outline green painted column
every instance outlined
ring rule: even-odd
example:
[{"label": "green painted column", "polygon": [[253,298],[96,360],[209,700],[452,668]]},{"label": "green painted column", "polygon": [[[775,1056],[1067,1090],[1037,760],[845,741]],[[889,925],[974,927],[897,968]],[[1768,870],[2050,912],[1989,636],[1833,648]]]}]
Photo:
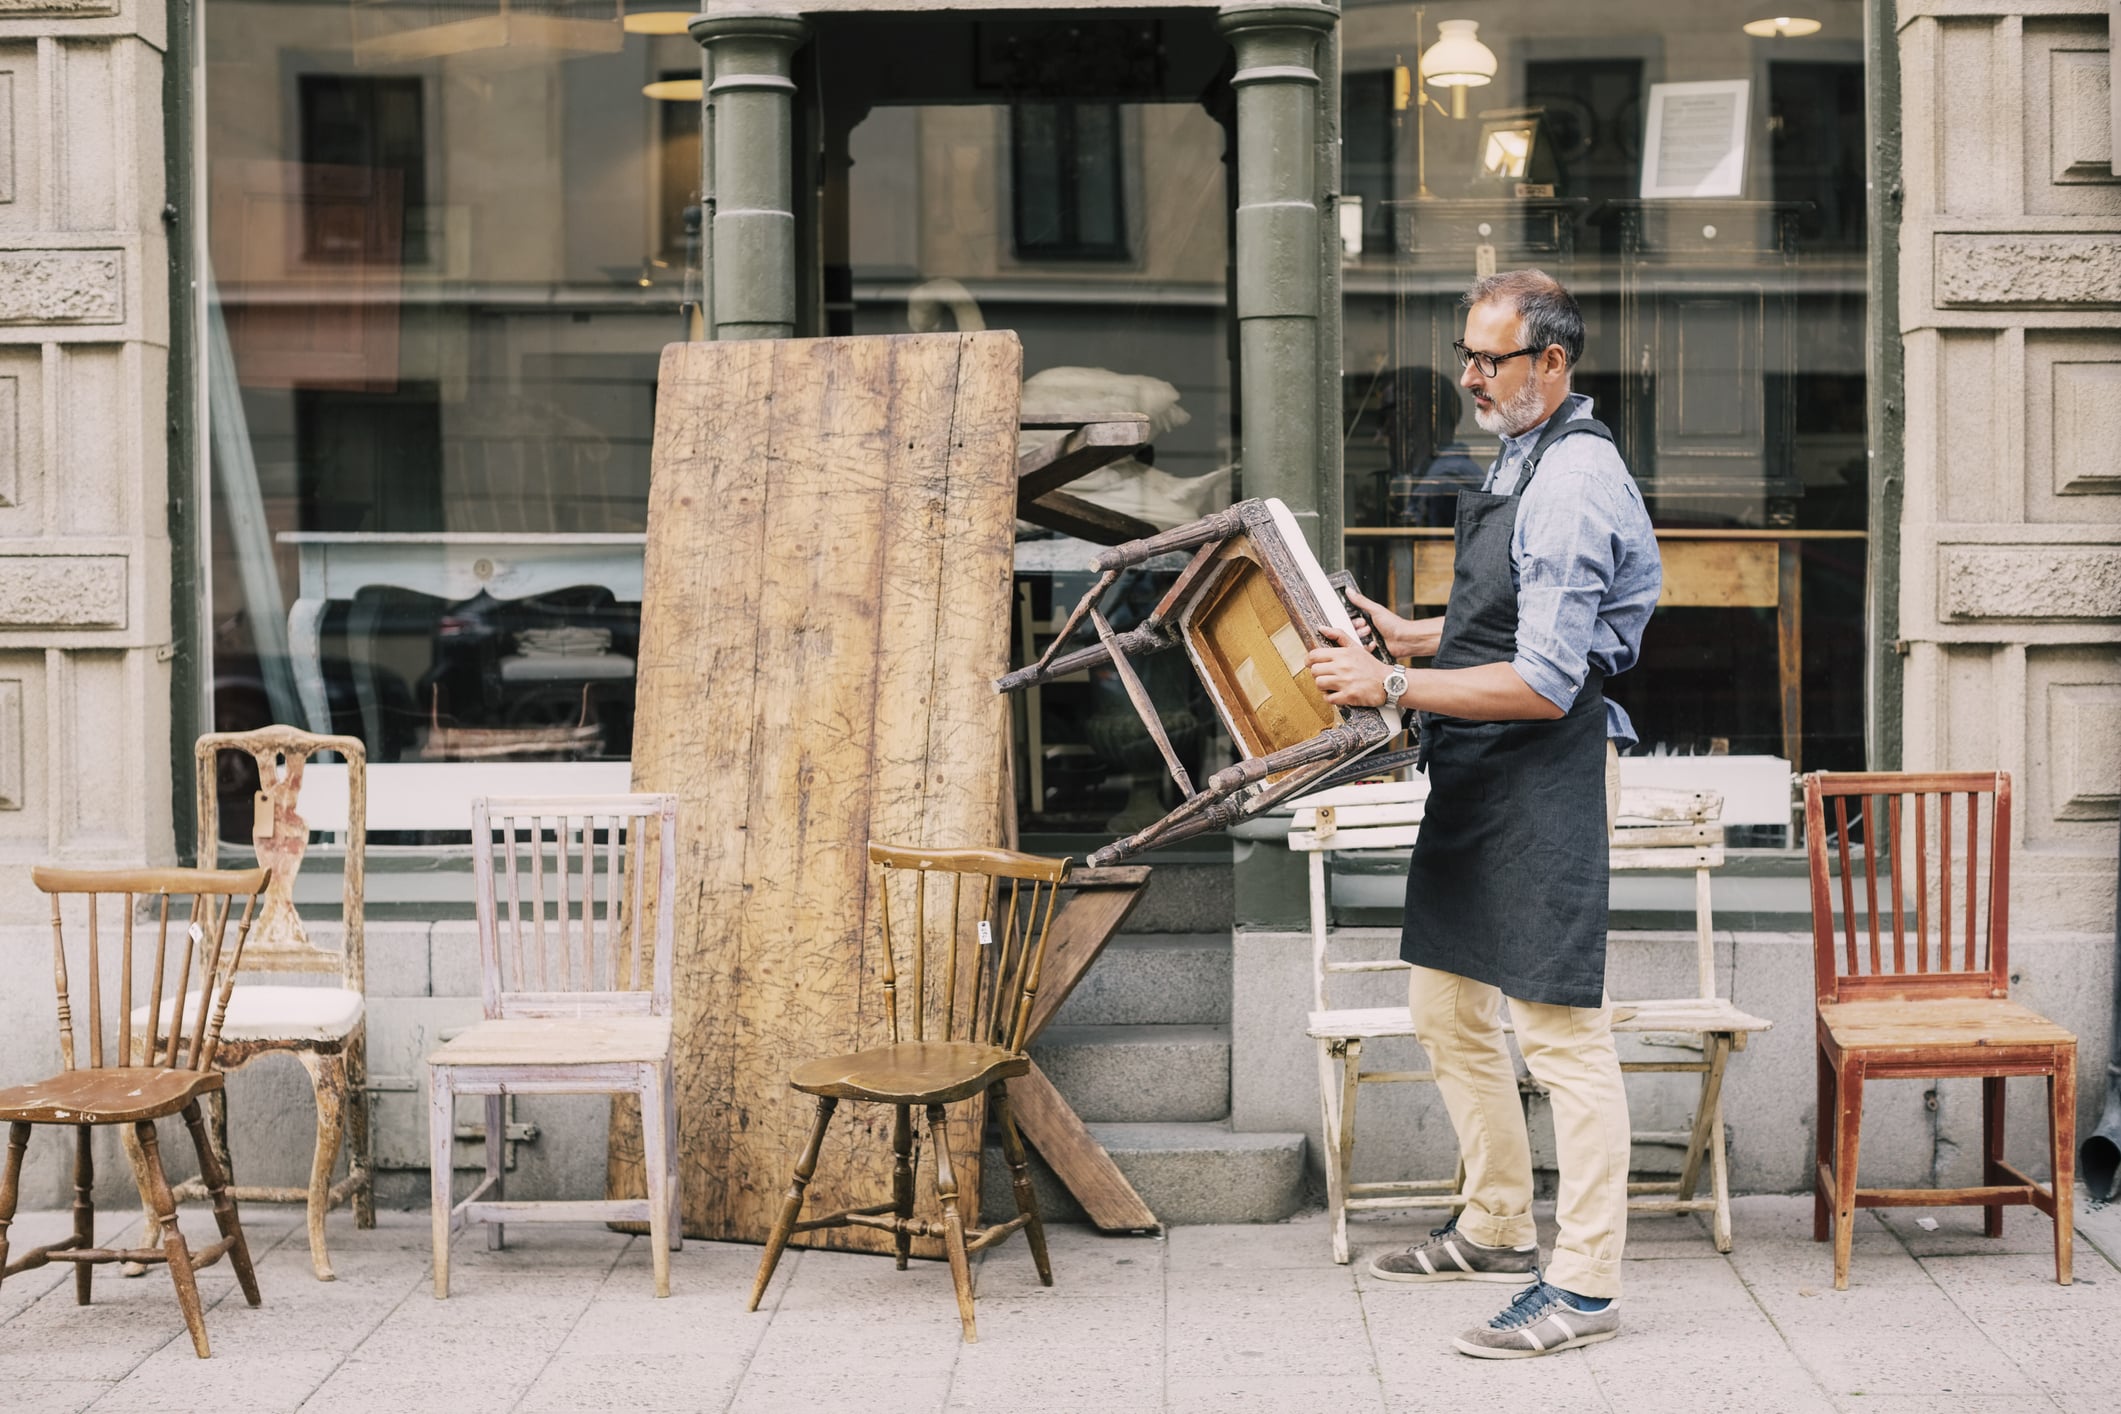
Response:
[{"label": "green painted column", "polygon": [[796,236],[792,180],[794,154],[792,57],[808,38],[808,26],[796,16],[778,12],[725,11],[701,16],[689,24],[689,34],[704,48],[703,177],[707,214],[702,260],[709,336],[716,339],[792,338],[797,327]]},{"label": "green painted column", "polygon": [[1323,210],[1332,180],[1330,150],[1320,151],[1321,111],[1338,98],[1322,91],[1322,72],[1333,72],[1331,46],[1339,11],[1329,4],[1300,3],[1234,3],[1221,8],[1218,25],[1235,50],[1237,119],[1236,276],[1240,356],[1242,488],[1246,497],[1279,497],[1295,513],[1313,547],[1330,564],[1338,564],[1339,486],[1337,458],[1323,455],[1320,378],[1338,372],[1339,348],[1324,346],[1326,302],[1339,294],[1322,256]]}]

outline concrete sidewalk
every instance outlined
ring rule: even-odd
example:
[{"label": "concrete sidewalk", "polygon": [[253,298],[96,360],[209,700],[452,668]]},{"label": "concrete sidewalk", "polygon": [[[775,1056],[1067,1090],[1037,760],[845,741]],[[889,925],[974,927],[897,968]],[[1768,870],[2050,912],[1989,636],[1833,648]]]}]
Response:
[{"label": "concrete sidewalk", "polygon": [[[1642,1220],[1632,1226],[1621,1339],[1549,1358],[1489,1363],[1456,1355],[1448,1336],[1495,1313],[1513,1290],[1486,1284],[1403,1285],[1373,1282],[1362,1267],[1370,1253],[1420,1236],[1426,1222],[1359,1220],[1354,1264],[1334,1266],[1319,1214],[1272,1226],[1175,1228],[1166,1239],[1106,1238],[1073,1226],[1053,1230],[1054,1289],[1040,1289],[1020,1239],[990,1253],[980,1270],[979,1344],[961,1345],[946,1267],[926,1262],[899,1274],[887,1259],[792,1251],[759,1314],[742,1311],[758,1248],[694,1242],[674,1256],[673,1297],[653,1300],[645,1244],[595,1228],[515,1228],[508,1251],[490,1253],[476,1233],[457,1242],[450,1300],[431,1299],[426,1215],[390,1212],[373,1233],[332,1218],[335,1284],[312,1279],[295,1208],[252,1205],[247,1215],[267,1302],[248,1310],[224,1264],[202,1275],[214,1360],[195,1360],[164,1273],[128,1280],[100,1268],[94,1307],[76,1307],[68,1270],[49,1266],[0,1285],[0,1411],[72,1411],[642,1411],[1190,1411],[1608,1410],[1617,1411],[2111,1411],[2121,1377],[2121,1207],[2081,1213],[2074,1287],[2053,1285],[2047,1223],[2014,1208],[2001,1242],[1983,1239],[1975,1210],[1939,1210],[1931,1232],[1909,1211],[1861,1215],[1850,1290],[1831,1290],[1829,1249],[1809,1241],[1809,1198],[1740,1199],[1733,1255],[1717,1256],[1694,1217]],[[63,1213],[21,1216],[10,1235],[16,1252],[68,1230]]]}]

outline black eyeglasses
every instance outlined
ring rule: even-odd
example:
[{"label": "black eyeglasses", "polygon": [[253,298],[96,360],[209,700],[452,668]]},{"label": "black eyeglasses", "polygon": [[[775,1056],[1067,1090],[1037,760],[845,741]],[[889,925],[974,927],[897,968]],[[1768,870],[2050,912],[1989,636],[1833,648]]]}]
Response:
[{"label": "black eyeglasses", "polygon": [[1527,347],[1507,353],[1493,354],[1472,350],[1462,341],[1455,341],[1453,347],[1462,370],[1478,360],[1483,376],[1491,378],[1496,376],[1501,364],[1511,359],[1543,352],[1543,347]]}]

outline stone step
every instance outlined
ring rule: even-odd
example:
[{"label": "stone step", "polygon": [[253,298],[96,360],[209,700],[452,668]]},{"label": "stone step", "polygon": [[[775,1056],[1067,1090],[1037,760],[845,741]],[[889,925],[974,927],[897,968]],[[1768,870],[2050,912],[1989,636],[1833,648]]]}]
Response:
[{"label": "stone step", "polygon": [[1189,1122],[1219,1120],[1228,1117],[1230,1088],[1230,1033],[1227,1026],[1175,1025],[1061,1026],[1050,1026],[1032,1043],[1029,1053],[1085,1122]]},{"label": "stone step", "polygon": [[1185,1024],[1226,1025],[1230,1019],[1232,938],[1223,934],[1123,934],[1113,939],[1053,1018],[1057,1025],[1160,1025]]},{"label": "stone step", "polygon": [[[1300,1133],[1234,1133],[1226,1121],[1194,1123],[1093,1123],[1087,1126],[1164,1225],[1269,1222],[1286,1219],[1308,1201],[1305,1172],[1305,1137]],[[1010,1176],[999,1145],[990,1143],[981,1164],[982,1222],[995,1222],[1015,1212]],[[1088,1219],[1033,1149],[1030,1166],[1041,1216],[1053,1222],[1082,1222]]]}]

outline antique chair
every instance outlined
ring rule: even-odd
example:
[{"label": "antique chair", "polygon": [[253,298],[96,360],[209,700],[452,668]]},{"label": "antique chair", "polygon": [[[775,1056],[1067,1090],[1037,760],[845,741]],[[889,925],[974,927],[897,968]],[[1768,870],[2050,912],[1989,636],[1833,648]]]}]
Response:
[{"label": "antique chair", "polygon": [[[1110,661],[1183,798],[1166,817],[1088,857],[1092,868],[1113,864],[1145,850],[1247,819],[1298,793],[1325,789],[1347,773],[1382,769],[1379,761],[1355,762],[1400,733],[1402,715],[1397,708],[1337,707],[1327,701],[1308,675],[1305,654],[1322,643],[1324,626],[1353,636],[1352,619],[1340,595],[1353,580],[1325,574],[1285,505],[1276,499],[1252,499],[1185,526],[1103,551],[1093,562],[1100,575],[1073,610],[1040,660],[996,680],[998,693],[1033,687]],[[1128,657],[1182,648],[1242,758],[1197,788],[1168,738],[1157,710]],[[1121,572],[1169,552],[1193,550],[1192,558],[1145,620],[1124,632],[1115,631],[1098,606]],[[1061,650],[1086,620],[1099,641],[1071,652]]]},{"label": "antique chair", "polygon": [[[195,745],[199,863],[214,868],[219,850],[218,758],[223,751],[247,755],[256,763],[259,785],[253,804],[252,837],[257,861],[270,871],[270,883],[244,959],[246,973],[336,974],[337,985],[287,986],[248,984],[234,994],[214,1062],[224,1073],[240,1069],[262,1056],[281,1053],[293,1055],[308,1075],[316,1101],[317,1129],[308,1187],[235,1185],[224,1092],[216,1091],[203,1098],[216,1151],[238,1201],[305,1202],[311,1263],[318,1280],[334,1280],[326,1246],[325,1215],[350,1199],[358,1228],[374,1227],[372,1142],[365,1079],[365,952],[364,948],[365,748],[356,738],[318,736],[292,727],[272,726],[249,732],[206,734]],[[323,750],[339,752],[347,764],[348,810],[342,890],[343,945],[335,954],[309,941],[293,900],[293,885],[307,849],[309,827],[298,813],[305,764]],[[150,1047],[147,1006],[132,1015],[135,1047]],[[349,1150],[348,1176],[336,1184],[330,1182],[344,1136]],[[201,1182],[193,1178],[176,1189],[179,1200],[202,1196]],[[161,1004],[161,1027],[168,1027],[175,998]]]},{"label": "antique chair", "polygon": [[[488,1223],[488,1247],[502,1248],[505,1222],[646,1222],[657,1297],[669,1294],[669,1251],[680,1247],[676,1094],[672,1066],[672,977],[676,904],[676,796],[634,793],[607,797],[483,798],[473,803],[472,837],[484,1020],[447,1040],[429,1055],[434,1295],[448,1297],[450,1236],[467,1223]],[[632,1094],[641,1106],[647,1198],[556,1202],[504,1202],[504,1096],[519,1094]],[[453,1203],[454,1099],[459,1094],[486,1097],[485,1176],[467,1199]]]},{"label": "antique chair", "polygon": [[[1005,1082],[1031,1070],[1024,1042],[1035,1007],[1057,892],[1069,863],[997,849],[928,849],[871,843],[868,855],[879,871],[882,990],[889,1045],[804,1062],[789,1074],[792,1088],[817,1097],[816,1118],[766,1245],[747,1307],[755,1312],[791,1234],[857,1225],[893,1234],[898,1269],[905,1269],[915,1238],[940,1239],[952,1272],[965,1342],[977,1341],[970,1257],[1023,1228],[1042,1285],[1053,1284],[1046,1244]],[[885,1200],[798,1222],[829,1123],[841,1101],[893,1105],[894,1193]],[[1012,1177],[1017,1216],[982,1230],[967,1226],[947,1126],[946,1105],[988,1098]],[[915,1216],[916,1108],[922,1110],[934,1156],[939,1221]],[[898,945],[892,921],[911,919],[909,1021],[901,1021]],[[945,954],[931,957],[930,931]]]},{"label": "antique chair", "polygon": [[[2008,931],[2011,777],[1999,771],[1952,773],[1814,773],[1804,778],[1817,1005],[1818,1116],[1814,1240],[1834,1239],[1834,1286],[1846,1289],[1856,1209],[1863,1207],[1980,1205],[1986,1208],[1986,1235],[2001,1237],[2004,1205],[2030,1204],[2054,1220],[2056,1280],[2071,1283],[2075,1132],[2075,1037],[2009,997]],[[1856,1183],[1864,1088],[1871,1079],[1980,1077],[1983,1088],[1983,1183],[1970,1187],[1862,1189]],[[2006,1077],[2043,1075],[2048,1081],[2051,1183],[2044,1188],[2004,1158]]]},{"label": "antique chair", "polygon": [[[10,1125],[5,1167],[0,1173],[0,1279],[59,1260],[75,1263],[76,1303],[90,1304],[93,1264],[166,1262],[198,1357],[211,1355],[194,1272],[228,1255],[247,1303],[261,1303],[254,1268],[224,1172],[209,1140],[200,1098],[223,1089],[224,1077],[213,1063],[245,944],[269,876],[266,870],[224,871],[185,869],[83,870],[37,866],[32,882],[51,898],[54,977],[63,1071],[48,1079],[0,1090],[0,1118]],[[70,1126],[75,1138],[73,1235],[8,1262],[7,1233],[17,1202],[21,1169],[31,1130],[37,1124]],[[129,1126],[141,1152],[141,1199],[156,1216],[159,1248],[110,1249],[94,1246],[93,1129],[105,1125]],[[155,1120],[180,1112],[190,1133],[222,1239],[194,1253],[177,1225],[175,1198],[163,1170]],[[133,996],[143,974],[152,1015],[171,981],[171,995],[189,999],[185,1014],[151,1054],[135,1048]],[[117,992],[108,1044],[104,1028],[105,941],[115,927]],[[86,976],[85,1049],[77,1042],[70,977]],[[191,897],[174,943],[170,936],[172,898]],[[244,908],[230,941],[227,927],[239,897]],[[77,950],[69,965],[69,911]],[[123,900],[115,910],[102,907],[106,896]]]},{"label": "antique chair", "polygon": [[[1716,1248],[1730,1251],[1729,1182],[1720,1090],[1730,1055],[1771,1023],[1744,1013],[1717,994],[1709,872],[1723,863],[1719,797],[1714,794],[1625,787],[1609,854],[1612,871],[1689,869],[1693,872],[1698,992],[1689,997],[1616,1002],[1614,1032],[1699,1037],[1700,1060],[1623,1060],[1622,1073],[1688,1073],[1701,1075],[1701,1087],[1689,1129],[1671,1134],[1637,1131],[1634,1141],[1683,1144],[1680,1177],[1629,1183],[1629,1210],[1643,1212],[1709,1211]],[[1328,957],[1327,859],[1332,853],[1411,848],[1422,818],[1427,782],[1346,785],[1303,798],[1296,809],[1288,846],[1309,855],[1314,1001],[1306,1032],[1317,1045],[1328,1207],[1335,1261],[1348,1261],[1346,1214],[1352,1210],[1461,1207],[1463,1166],[1454,1179],[1351,1181],[1358,1089],[1363,1084],[1434,1082],[1433,1070],[1361,1070],[1364,1042],[1385,1038],[1417,1038],[1406,1005],[1335,1009],[1329,1000],[1330,981],[1338,975],[1406,971],[1399,958],[1335,961]],[[1706,1163],[1711,1194],[1694,1196]]]}]

